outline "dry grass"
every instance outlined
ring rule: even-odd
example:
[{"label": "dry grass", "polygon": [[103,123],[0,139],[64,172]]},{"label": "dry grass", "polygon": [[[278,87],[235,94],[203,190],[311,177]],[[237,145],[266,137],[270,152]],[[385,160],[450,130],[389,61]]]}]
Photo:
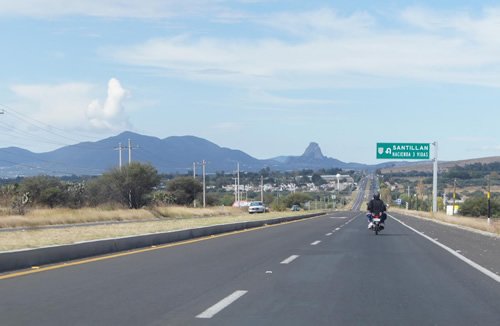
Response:
[{"label": "dry grass", "polygon": [[211,216],[215,216],[236,215],[241,213],[240,209],[229,207],[221,207],[200,209],[196,209],[184,207],[177,207],[159,207],[152,209],[139,209],[137,210],[123,209],[91,208],[73,209],[64,208],[46,209],[35,209],[30,211],[25,215],[0,215],[0,228],[33,227],[52,225],[58,225],[118,221],[151,220],[165,218],[191,218]]},{"label": "dry grass", "polygon": [[[135,222],[106,224],[89,226],[71,226],[60,228],[34,229],[27,228],[23,230],[8,231],[0,233],[0,251],[4,251],[75,243],[85,241],[136,235],[162,232],[228,223],[275,218],[279,217],[304,214],[301,212],[275,212],[263,214],[250,214],[237,208],[225,207],[201,209],[178,207],[158,208],[158,212],[126,210],[97,212],[95,209],[74,211],[58,210],[51,212],[47,212],[45,218],[43,213],[33,217],[48,222],[53,222],[70,221],[74,223],[81,223],[85,221],[113,221],[140,220]],[[169,218],[159,219],[154,217],[160,213]]]},{"label": "dry grass", "polygon": [[482,231],[491,232],[491,233],[500,234],[500,219],[491,219],[491,223],[489,225],[486,218],[474,218],[455,215],[456,216],[450,216],[445,214],[441,212],[434,214],[428,212],[418,211],[409,211],[401,209],[394,208],[390,210],[395,212],[405,214],[409,213],[409,214],[425,218],[427,218],[447,223],[452,224],[463,226]]}]

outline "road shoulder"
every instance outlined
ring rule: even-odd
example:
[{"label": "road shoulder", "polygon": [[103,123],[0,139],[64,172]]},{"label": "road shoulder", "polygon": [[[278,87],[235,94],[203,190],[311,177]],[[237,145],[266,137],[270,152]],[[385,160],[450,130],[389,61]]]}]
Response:
[{"label": "road shoulder", "polygon": [[500,237],[486,232],[472,232],[467,229],[453,225],[448,225],[444,223],[436,223],[431,220],[415,217],[398,213],[392,213],[388,215],[393,216],[406,224],[459,253],[469,259],[500,276]]}]

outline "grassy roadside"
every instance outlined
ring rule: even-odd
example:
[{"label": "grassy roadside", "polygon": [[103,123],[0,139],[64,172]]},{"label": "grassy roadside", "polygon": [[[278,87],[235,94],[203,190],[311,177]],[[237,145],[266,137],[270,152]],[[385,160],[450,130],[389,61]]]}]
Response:
[{"label": "grassy roadside", "polygon": [[473,218],[461,216],[450,216],[440,212],[433,214],[429,212],[417,211],[400,209],[396,208],[390,208],[389,215],[391,211],[398,213],[404,214],[408,214],[419,217],[426,218],[460,226],[468,227],[474,229],[488,232],[500,235],[500,219],[491,219],[491,224],[488,224],[487,219],[483,218]]},{"label": "grassy roadside", "polygon": [[141,221],[162,219],[169,218],[192,218],[218,216],[230,216],[239,215],[243,213],[242,209],[227,207],[200,208],[196,209],[192,208],[175,206],[169,206],[167,207],[157,207],[150,209],[139,209],[135,210],[120,208],[93,208],[71,209],[67,208],[41,209],[35,209],[30,211],[24,215],[0,215],[0,228],[15,228],[24,227],[28,228],[35,227],[55,225],[66,225],[86,223],[133,221]]},{"label": "grassy roadside", "polygon": [[[179,207],[164,207],[155,212],[139,210],[109,211],[87,210],[60,210],[49,212],[40,211],[39,215],[31,216],[31,219],[39,219],[35,222],[25,223],[24,219],[20,220],[16,217],[0,217],[0,221],[9,226],[26,227],[16,230],[0,233],[0,251],[5,251],[75,243],[85,241],[179,230],[219,224],[267,219],[304,214],[304,211],[296,212],[274,212],[263,214],[250,214],[237,208],[225,207],[198,209]],[[84,226],[80,223],[97,222],[101,221],[133,221],[128,223],[120,223]],[[66,224],[65,228],[34,229],[29,226],[55,225]],[[307,211],[308,214],[315,211]],[[77,226],[71,224],[81,224]]]}]

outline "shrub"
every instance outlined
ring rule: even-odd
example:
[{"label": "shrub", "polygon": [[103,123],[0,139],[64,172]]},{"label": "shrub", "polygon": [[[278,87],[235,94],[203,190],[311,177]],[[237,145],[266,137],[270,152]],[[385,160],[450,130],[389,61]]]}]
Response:
[{"label": "shrub", "polygon": [[135,162],[124,167],[114,169],[89,183],[87,191],[89,202],[94,206],[100,204],[111,202],[118,202],[131,208],[137,209],[147,204],[149,195],[160,182],[160,178],[156,169],[149,164],[143,164]]}]

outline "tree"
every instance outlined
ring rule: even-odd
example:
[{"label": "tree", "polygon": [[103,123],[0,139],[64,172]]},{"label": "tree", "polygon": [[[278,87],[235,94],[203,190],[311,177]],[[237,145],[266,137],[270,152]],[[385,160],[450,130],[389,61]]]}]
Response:
[{"label": "tree", "polygon": [[15,198],[18,192],[19,184],[15,183],[16,184],[7,184],[0,186],[0,206],[8,206],[8,202],[9,204],[11,202],[13,198]]},{"label": "tree", "polygon": [[234,202],[235,198],[233,194],[229,194],[225,193],[221,198],[220,197],[218,203],[220,204],[218,205],[228,206],[232,206]]},{"label": "tree", "polygon": [[[121,168],[116,168],[104,174],[93,183],[89,185],[89,191],[95,190],[95,194],[91,200],[100,203],[110,201],[115,202],[119,202],[131,208],[137,209],[147,204],[148,196],[160,182],[160,178],[155,168],[149,164],[143,164],[135,162]],[[99,197],[95,197],[96,193]]]},{"label": "tree", "polygon": [[283,200],[280,200],[277,196],[270,205],[272,211],[282,211],[286,210],[286,207]]},{"label": "tree", "polygon": [[60,180],[55,177],[47,176],[42,176],[30,177],[23,180],[20,186],[21,193],[29,193],[30,198],[34,204],[46,205],[52,208],[59,205],[63,205],[66,199],[65,186]]},{"label": "tree", "polygon": [[176,199],[176,203],[182,205],[189,205],[193,202],[196,197],[196,195],[203,191],[203,187],[201,183],[191,177],[178,177],[169,181],[168,186],[168,190],[173,194]]},{"label": "tree", "polygon": [[425,193],[425,187],[422,178],[420,178],[417,185],[416,190],[417,194],[420,198],[424,198],[423,197]]},{"label": "tree", "polygon": [[487,215],[487,199],[484,197],[471,197],[464,201],[464,203],[460,206],[459,213],[465,216],[469,216],[478,217]]},{"label": "tree", "polygon": [[163,191],[157,191],[152,194],[152,200],[155,205],[170,205],[174,203],[176,199],[172,193]]},{"label": "tree", "polygon": [[286,206],[286,207],[290,207],[293,205],[299,205],[303,207],[304,203],[312,200],[312,198],[309,194],[297,192],[298,193],[292,193],[287,196],[283,199],[283,201]]},{"label": "tree", "polygon": [[327,183],[318,173],[314,173],[311,179],[314,184],[314,185],[319,186]]},{"label": "tree", "polygon": [[85,201],[85,196],[86,190],[85,183],[83,182],[79,182],[77,183],[72,183],[68,185],[67,184],[66,191],[67,196],[66,201],[66,203],[69,207],[74,208],[81,208],[83,205]]},{"label": "tree", "polygon": [[387,204],[392,205],[392,199],[391,190],[387,187],[382,187],[380,191],[380,196],[383,201]]},{"label": "tree", "polygon": [[[459,213],[465,216],[470,216],[474,217],[487,216],[488,212],[488,207],[487,200],[486,196],[482,196],[478,197],[471,197],[465,200],[464,203],[460,206]],[[500,213],[500,202],[492,197],[491,204],[491,208],[492,216],[498,216]]]}]

